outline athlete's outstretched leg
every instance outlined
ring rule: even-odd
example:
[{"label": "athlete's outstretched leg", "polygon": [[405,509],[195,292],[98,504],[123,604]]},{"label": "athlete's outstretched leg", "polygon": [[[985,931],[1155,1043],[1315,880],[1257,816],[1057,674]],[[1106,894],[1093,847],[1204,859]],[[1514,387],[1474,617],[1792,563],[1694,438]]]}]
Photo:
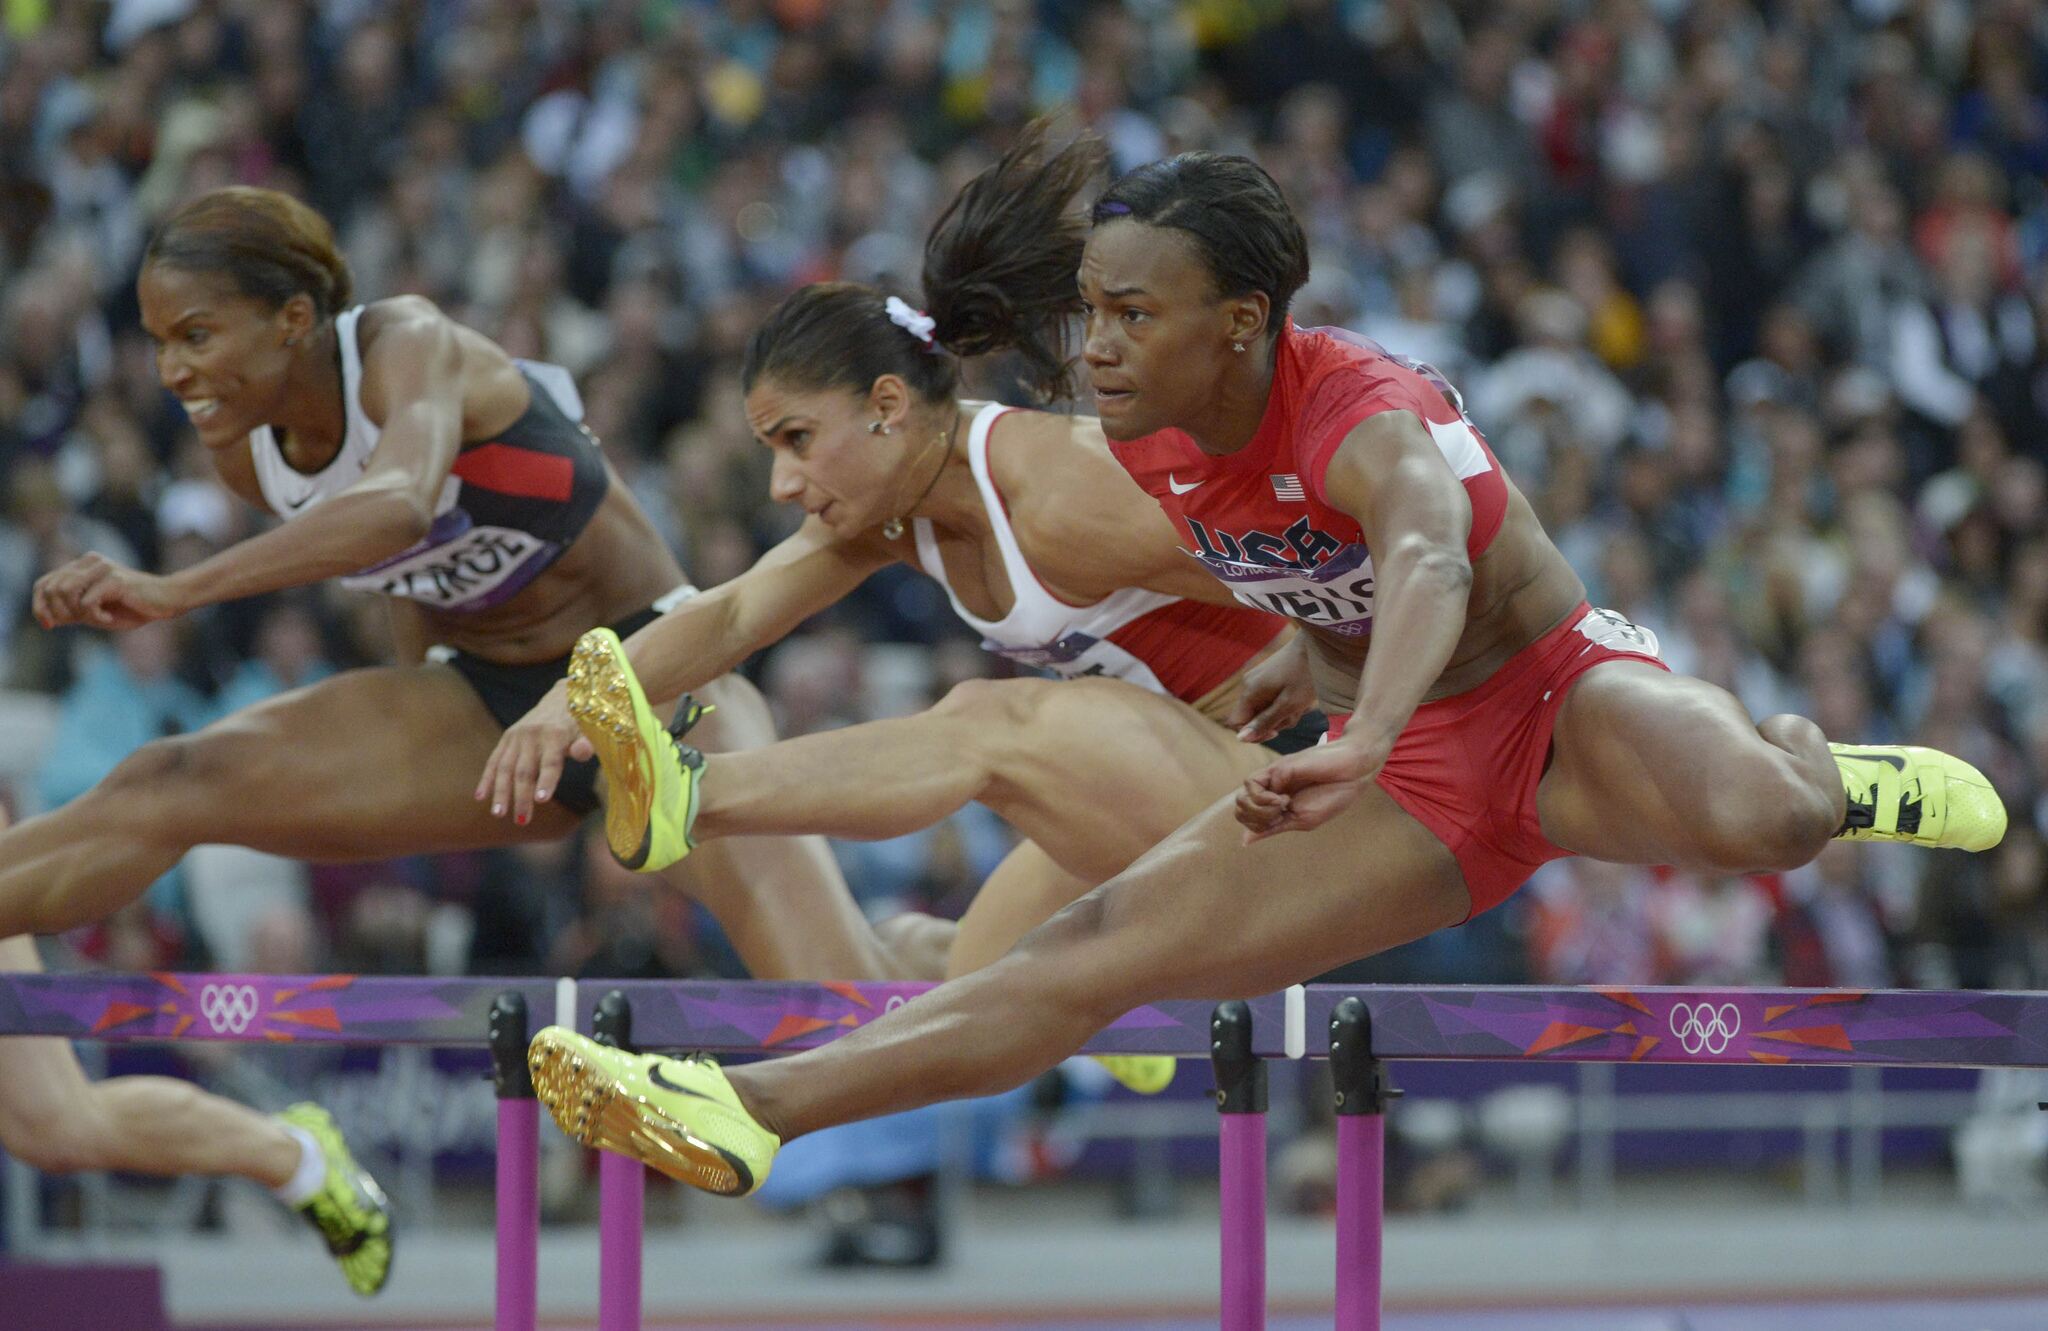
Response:
[{"label": "athlete's outstretched leg", "polygon": [[[43,1172],[122,1171],[160,1175],[242,1176],[270,1189],[316,1223],[358,1293],[370,1294],[383,1287],[391,1262],[390,1222],[384,1197],[355,1163],[325,1114],[311,1106],[299,1107],[314,1132],[292,1130],[282,1121],[174,1078],[133,1075],[90,1082],[67,1040],[45,1037],[0,1037],[0,1149]],[[0,939],[0,972],[42,969],[31,938]]]},{"label": "athlete's outstretched leg", "polygon": [[447,665],[350,670],[308,687],[275,697],[193,733],[151,742],[123,761],[106,779],[71,803],[0,833],[0,935],[56,932],[106,917],[136,898],[195,844],[231,843],[294,858],[341,861],[474,848],[567,835],[577,820],[564,809],[542,809],[528,827],[511,827],[470,798],[475,774],[496,741],[498,726],[462,678]]},{"label": "athlete's outstretched leg", "polygon": [[[136,1076],[91,1083],[67,1040],[45,1037],[0,1039],[0,1141],[12,1155],[48,1173],[117,1170],[163,1175],[237,1175],[274,1189],[288,1184],[303,1158],[300,1142],[277,1120],[172,1077]],[[41,970],[31,938],[0,939],[0,972]]]},{"label": "athlete's outstretched leg", "polygon": [[1269,991],[1354,958],[1412,940],[1462,919],[1470,907],[1462,876],[1447,849],[1375,785],[1315,833],[1276,836],[1246,847],[1227,795],[1119,875],[1063,910],[992,966],[950,982],[819,1051],[721,1072],[707,1064],[612,1054],[551,1030],[536,1039],[533,1060],[550,1106],[567,1126],[713,1190],[744,1191],[764,1175],[779,1138],[945,1099],[990,1093],[1019,1084],[1077,1050],[1089,1036],[1135,1005],[1166,998],[1221,998]]},{"label": "athlete's outstretched leg", "polygon": [[968,681],[923,713],[791,739],[738,757],[710,760],[702,784],[696,827],[698,838],[811,831],[854,839],[884,839],[929,827],[972,800],[990,806],[1074,876],[1092,884],[1113,875],[1272,756],[1242,742],[1183,703],[1112,679]]}]

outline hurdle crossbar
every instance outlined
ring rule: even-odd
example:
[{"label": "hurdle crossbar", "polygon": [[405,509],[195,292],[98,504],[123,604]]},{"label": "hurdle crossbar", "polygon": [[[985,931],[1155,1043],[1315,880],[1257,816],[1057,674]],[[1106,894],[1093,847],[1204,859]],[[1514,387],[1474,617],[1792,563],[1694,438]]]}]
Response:
[{"label": "hurdle crossbar", "polygon": [[[1264,1060],[1326,1055],[1333,1062],[1339,1142],[1337,1321],[1339,1331],[1379,1331],[1382,1189],[1387,1060],[2048,1068],[2048,992],[1581,987],[1313,985],[1227,1003],[1173,999],[1135,1009],[1092,1038],[1082,1052],[1211,1058],[1217,1071],[1223,1192],[1221,1315],[1231,1331],[1264,1327]],[[928,984],[705,981],[578,982],[552,979],[367,977],[343,975],[0,973],[0,1033],[114,1042],[198,1041],[437,1045],[491,1050],[499,1105],[497,1331],[534,1331],[536,1315],[538,1109],[522,1058],[530,1030],[549,1019],[636,1048],[782,1054],[824,1045],[926,992]],[[635,1331],[639,1324],[642,1173],[625,1161],[606,1162],[600,1324],[604,1331]]]}]

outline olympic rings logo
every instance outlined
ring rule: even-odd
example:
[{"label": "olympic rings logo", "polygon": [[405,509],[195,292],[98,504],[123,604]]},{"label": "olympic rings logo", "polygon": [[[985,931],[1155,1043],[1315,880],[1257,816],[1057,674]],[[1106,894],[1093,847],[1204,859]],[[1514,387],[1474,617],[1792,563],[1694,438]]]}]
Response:
[{"label": "olympic rings logo", "polygon": [[1669,1014],[1670,1030],[1687,1053],[1718,1055],[1724,1052],[1741,1028],[1741,1015],[1735,1004],[1727,1002],[1718,1006],[1711,1003],[1700,1003],[1696,1008],[1686,1003],[1677,1003]]},{"label": "olympic rings logo", "polygon": [[242,1034],[256,1017],[261,1006],[255,987],[245,984],[207,984],[201,990],[199,1009],[214,1033]]}]

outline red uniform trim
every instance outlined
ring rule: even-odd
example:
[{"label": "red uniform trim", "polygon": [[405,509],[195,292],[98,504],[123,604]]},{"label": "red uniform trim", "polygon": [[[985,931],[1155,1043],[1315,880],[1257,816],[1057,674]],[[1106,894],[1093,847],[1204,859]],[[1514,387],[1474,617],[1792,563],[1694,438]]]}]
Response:
[{"label": "red uniform trim", "polygon": [[467,450],[459,456],[452,470],[464,483],[510,495],[566,503],[571,497],[574,481],[574,465],[571,459],[493,441]]}]

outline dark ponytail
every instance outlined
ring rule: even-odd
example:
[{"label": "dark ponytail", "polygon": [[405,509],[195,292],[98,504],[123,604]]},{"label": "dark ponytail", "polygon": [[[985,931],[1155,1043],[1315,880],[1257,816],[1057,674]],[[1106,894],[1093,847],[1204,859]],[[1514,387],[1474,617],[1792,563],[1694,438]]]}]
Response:
[{"label": "dark ponytail", "polygon": [[1027,363],[1027,383],[1044,397],[1058,397],[1069,391],[1068,327],[1078,308],[1076,278],[1087,229],[1086,218],[1071,207],[1076,196],[1105,165],[1106,149],[1087,135],[1048,156],[1046,121],[1033,122],[997,163],[974,178],[946,208],[927,239],[922,279],[934,331],[930,344],[888,318],[885,292],[857,283],[820,283],[804,287],[781,302],[750,340],[742,366],[742,388],[749,391],[763,375],[803,388],[841,387],[864,393],[882,374],[898,374],[928,402],[951,397],[958,384],[958,358],[1015,349]]},{"label": "dark ponytail", "polygon": [[1087,217],[1073,207],[1075,198],[1107,165],[1107,151],[1099,139],[1086,134],[1048,156],[1048,121],[1041,119],[1026,127],[1016,144],[992,167],[975,177],[946,208],[927,239],[922,281],[939,342],[961,357],[1014,349],[1028,366],[1027,382],[1045,398],[1065,396],[1071,390],[1069,342],[1072,316],[1079,312],[1077,275],[1088,229]]}]

